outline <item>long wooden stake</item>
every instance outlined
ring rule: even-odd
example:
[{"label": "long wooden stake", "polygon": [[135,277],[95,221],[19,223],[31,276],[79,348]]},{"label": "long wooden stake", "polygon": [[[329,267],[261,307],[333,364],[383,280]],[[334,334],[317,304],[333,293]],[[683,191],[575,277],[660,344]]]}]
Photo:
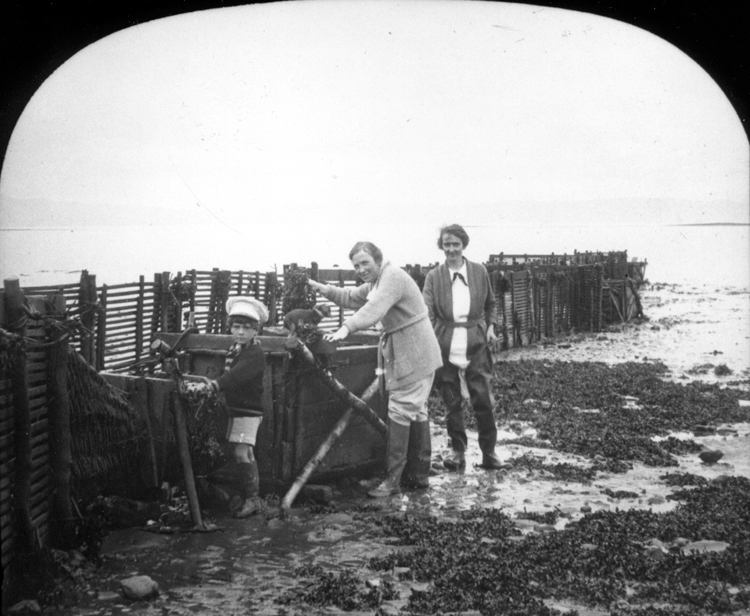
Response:
[{"label": "long wooden stake", "polygon": [[339,398],[357,411],[382,435],[386,437],[388,433],[387,426],[373,410],[362,400],[353,394],[345,387],[324,367],[320,363],[303,342],[294,337],[290,337],[286,344],[288,350],[294,355],[316,370],[323,383],[331,389]]},{"label": "long wooden stake", "polygon": [[179,392],[174,392],[172,398],[172,406],[174,414],[178,449],[183,471],[183,475],[185,483],[185,488],[192,519],[195,527],[199,529],[204,529],[196,488],[194,476],[190,454],[187,429],[185,417],[185,411],[179,396]]},{"label": "long wooden stake", "polygon": [[[333,446],[343,433],[348,425],[355,412],[355,408],[351,406],[344,413],[328,436],[305,466],[284,497],[281,504],[282,509],[289,509],[294,501],[299,492],[306,483],[311,475]],[[375,379],[360,397],[365,402],[373,397],[378,390],[379,380]]]}]

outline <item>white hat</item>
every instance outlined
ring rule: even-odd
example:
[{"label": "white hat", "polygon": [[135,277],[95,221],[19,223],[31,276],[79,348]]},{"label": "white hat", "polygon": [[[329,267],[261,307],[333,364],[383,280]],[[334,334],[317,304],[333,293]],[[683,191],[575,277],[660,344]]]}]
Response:
[{"label": "white hat", "polygon": [[262,324],[267,323],[269,316],[267,308],[258,300],[254,298],[246,296],[237,296],[227,299],[226,306],[228,316],[243,316],[251,318]]}]

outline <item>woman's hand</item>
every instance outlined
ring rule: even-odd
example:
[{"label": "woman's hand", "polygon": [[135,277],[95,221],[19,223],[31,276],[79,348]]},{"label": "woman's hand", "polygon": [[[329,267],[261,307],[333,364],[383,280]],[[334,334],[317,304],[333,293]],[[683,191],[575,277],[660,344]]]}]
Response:
[{"label": "woman's hand", "polygon": [[498,339],[496,333],[495,334],[494,324],[490,323],[487,329],[486,336],[486,338],[488,343],[492,343]]},{"label": "woman's hand", "polygon": [[329,342],[334,342],[345,339],[349,335],[350,331],[346,326],[342,326],[339,330],[332,334],[330,333],[324,334],[324,339]]},{"label": "woman's hand", "polygon": [[323,291],[326,285],[323,284],[317,281],[308,278],[307,283],[307,285],[314,289],[315,290],[320,293]]}]

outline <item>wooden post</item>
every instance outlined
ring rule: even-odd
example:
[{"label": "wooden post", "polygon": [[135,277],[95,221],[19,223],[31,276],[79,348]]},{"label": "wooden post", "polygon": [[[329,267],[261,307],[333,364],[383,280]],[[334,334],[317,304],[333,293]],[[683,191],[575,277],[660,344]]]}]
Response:
[{"label": "wooden post", "polygon": [[185,484],[185,488],[192,519],[195,527],[199,529],[204,529],[195,483],[189,448],[188,436],[185,415],[185,410],[182,405],[178,392],[174,391],[171,400],[174,414],[177,442],[179,454],[183,470],[183,475]]},{"label": "wooden post", "polygon": [[106,284],[104,284],[101,291],[100,302],[102,309],[100,314],[98,315],[96,331],[96,347],[95,345],[96,356],[95,367],[98,372],[104,369],[104,360],[106,337],[106,323],[107,297],[108,289]]},{"label": "wooden post", "polygon": [[278,281],[276,272],[270,272],[266,274],[266,297],[269,314],[268,325],[272,326],[276,324],[277,316],[277,289]]},{"label": "wooden post", "polygon": [[219,325],[219,329],[218,333],[222,334],[226,332],[227,320],[226,303],[228,299],[231,286],[231,272],[227,270],[222,270],[219,274],[218,290],[219,288],[217,310],[220,317],[218,320]]},{"label": "wooden post", "polygon": [[143,348],[143,317],[145,286],[145,280],[143,274],[139,278],[139,287],[136,306],[135,323],[135,360],[140,361]]},{"label": "wooden post", "polygon": [[79,292],[79,304],[81,312],[81,324],[84,329],[81,339],[81,353],[84,358],[90,365],[95,366],[96,358],[94,348],[94,335],[96,319],[96,279],[95,275],[89,275],[87,270],[83,270],[81,276]]},{"label": "wooden post", "polygon": [[254,275],[253,290],[253,295],[255,298],[260,300],[260,272],[256,271]]},{"label": "wooden post", "polygon": [[153,291],[154,295],[153,300],[153,309],[150,332],[152,337],[160,329],[159,325],[161,320],[160,314],[161,304],[161,273],[154,273],[154,282]]},{"label": "wooden post", "polygon": [[[67,368],[69,345],[66,338],[67,333],[64,329],[52,328],[51,343],[47,363],[51,429],[50,433],[52,484],[52,498],[51,507],[57,535],[60,539],[59,545],[67,547],[71,545],[73,514],[71,504],[70,484],[72,463],[71,448],[70,406],[68,393]],[[48,297],[48,302],[54,309],[53,317],[62,318],[65,312],[65,297],[61,291]]]},{"label": "wooden post", "polygon": [[195,294],[197,287],[197,277],[196,270],[192,269],[189,274],[190,279],[190,283],[191,289],[189,301],[189,311],[195,316]]},{"label": "wooden post", "polygon": [[206,333],[217,333],[217,306],[218,284],[219,272],[218,268],[213,268],[211,274],[211,283]]},{"label": "wooden post", "polygon": [[161,273],[160,304],[160,330],[164,332],[170,331],[169,326],[169,322],[170,294],[169,290],[170,276],[170,272],[166,271]]},{"label": "wooden post", "polygon": [[175,278],[175,285],[177,290],[176,294],[169,293],[173,303],[173,318],[170,329],[174,331],[181,331],[187,326],[183,321],[182,307],[183,309],[182,290],[182,272],[178,272]]},{"label": "wooden post", "polygon": [[243,270],[238,271],[237,290],[237,295],[242,295],[242,291],[244,274]]},{"label": "wooden post", "polygon": [[[25,352],[10,356],[9,371],[13,396],[16,460],[14,484],[14,519],[18,542],[22,551],[29,552],[36,549],[35,534],[30,508],[31,468],[31,427]],[[8,324],[7,329],[10,333],[23,337],[26,333],[26,314],[24,309],[25,299],[18,280],[16,277],[4,279],[5,301],[5,309]]]}]

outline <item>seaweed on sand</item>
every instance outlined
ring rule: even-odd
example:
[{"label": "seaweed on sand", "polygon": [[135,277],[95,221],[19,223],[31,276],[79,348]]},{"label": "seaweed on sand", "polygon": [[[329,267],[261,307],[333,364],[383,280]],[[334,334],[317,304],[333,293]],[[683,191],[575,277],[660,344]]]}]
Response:
[{"label": "seaweed on sand", "polygon": [[[478,610],[485,614],[556,614],[544,601],[569,600],[592,606],[610,607],[620,613],[653,613],[654,604],[680,606],[682,613],[729,612],[746,607],[750,586],[750,479],[731,477],[677,495],[683,501],[674,511],[658,514],[646,510],[598,511],[569,524],[564,531],[522,536],[505,514],[497,510],[474,510],[458,514],[458,519],[442,520],[433,516],[389,516],[380,520],[384,535],[398,537],[400,544],[414,546],[413,550],[396,552],[370,561],[370,567],[380,570],[409,566],[416,581],[430,583],[425,592],[412,593],[407,610],[418,613],[439,613]],[[683,552],[676,543],[652,556],[644,548],[655,539],[667,544],[678,538],[722,540],[730,544],[723,552]]]},{"label": "seaweed on sand", "polygon": [[[679,455],[698,451],[698,444],[670,437],[658,442],[652,439],[656,436],[666,437],[670,431],[690,430],[697,425],[744,421],[745,417],[738,403],[741,392],[716,385],[697,382],[678,384],[661,380],[666,368],[663,364],[630,362],[614,365],[597,362],[571,362],[535,360],[497,362],[494,369],[493,390],[496,401],[496,415],[500,421],[523,421],[535,427],[540,441],[537,446],[547,446],[546,441],[559,451],[591,457],[602,456],[611,460],[636,460],[650,466],[676,466],[673,454]],[[586,413],[579,409],[598,409],[598,413]],[[530,404],[529,400],[542,400],[545,404]],[[439,404],[434,411],[440,412]]]}]

